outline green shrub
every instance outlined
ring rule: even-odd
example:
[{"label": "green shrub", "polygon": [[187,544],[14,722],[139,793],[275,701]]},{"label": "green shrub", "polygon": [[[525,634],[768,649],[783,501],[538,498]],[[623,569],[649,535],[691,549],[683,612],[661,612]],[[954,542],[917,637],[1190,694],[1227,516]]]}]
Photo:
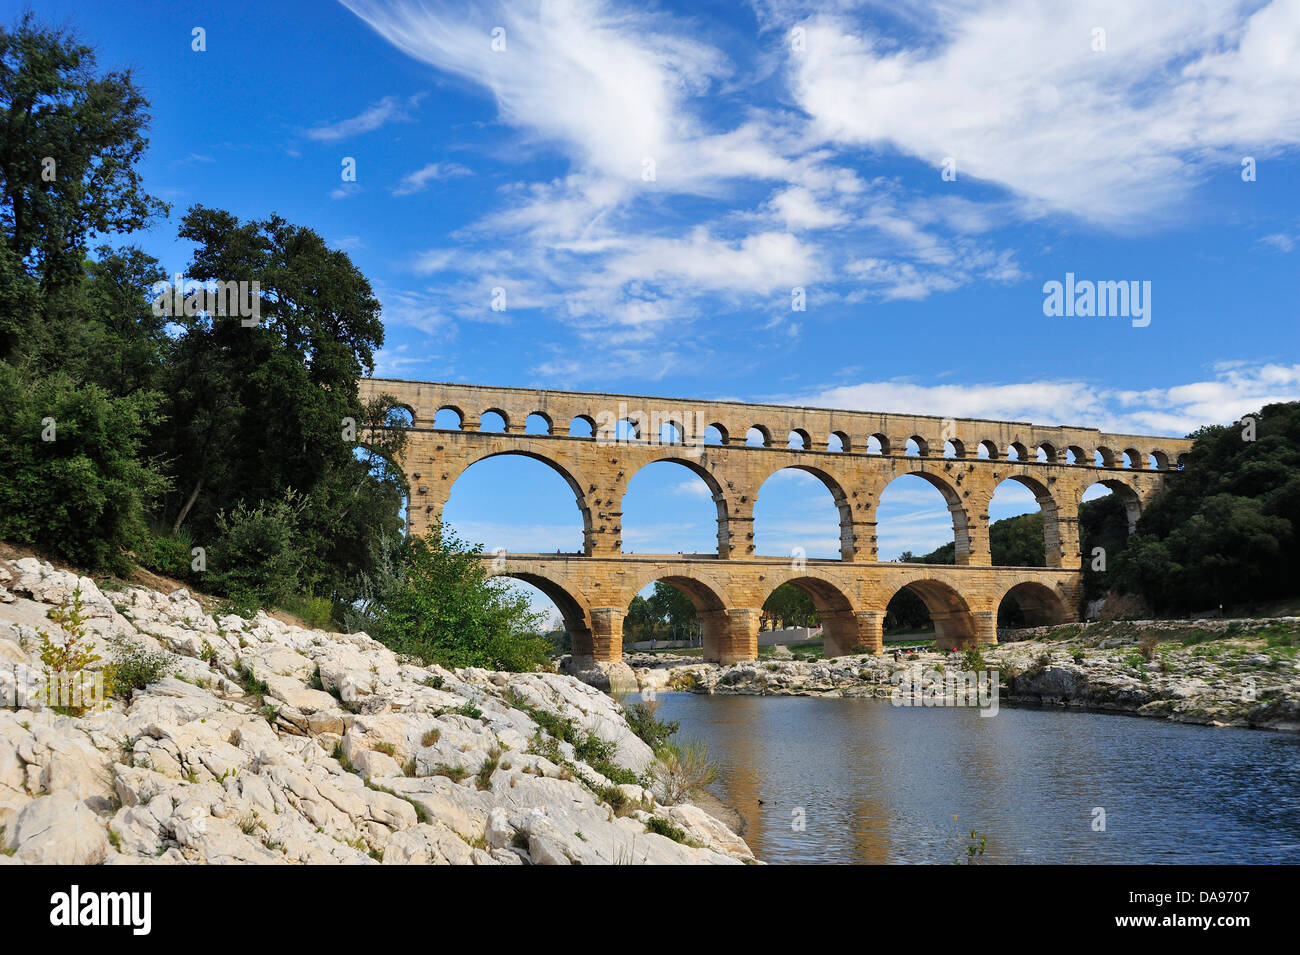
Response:
[{"label": "green shrub", "polygon": [[292,594],[280,600],[280,609],[299,618],[312,629],[329,630],[334,624],[333,604],[329,598],[310,595],[300,595]]},{"label": "green shrub", "polygon": [[229,596],[234,604],[243,608],[253,604],[279,604],[299,590],[301,571],[305,560],[298,534],[298,517],[304,504],[303,498],[290,490],[280,499],[262,502],[252,509],[241,501],[231,512],[221,511],[216,518],[217,536],[207,554],[208,573],[215,590]]},{"label": "green shrub", "polygon": [[473,666],[516,672],[530,671],[546,661],[550,643],[536,636],[541,616],[531,610],[526,595],[489,577],[480,559],[481,547],[469,547],[447,529],[435,527],[425,537],[407,540],[399,576],[384,597],[375,636],[396,652],[451,668]]},{"label": "green shrub", "polygon": [[[86,632],[81,590],[78,586],[73,592],[71,600],[47,611],[47,617],[64,630],[64,639],[59,643],[54,642],[49,633],[43,630],[37,631],[40,638],[39,653],[53,700],[67,699],[70,705],[52,705],[56,711],[76,716],[83,715],[87,707],[82,703],[88,672],[93,664],[102,659],[93,649],[93,639]],[[104,693],[111,693],[111,688],[105,680]]]},{"label": "green shrub", "polygon": [[192,568],[194,539],[187,529],[182,528],[177,534],[153,534],[135,550],[136,559],[148,569],[164,576],[182,580],[191,578],[194,572]]},{"label": "green shrub", "polygon": [[680,728],[678,721],[661,721],[655,715],[658,705],[658,701],[642,701],[626,707],[626,719],[633,732],[657,753]]},{"label": "green shrub", "polygon": [[172,673],[176,667],[176,661],[170,653],[149,650],[139,641],[123,635],[110,639],[110,645],[113,651],[113,659],[106,672],[113,694],[125,697],[133,690],[142,689]]},{"label": "green shrub", "polygon": [[115,397],[96,385],[77,381],[62,371],[36,378],[0,361],[0,491],[0,539],[27,544],[86,568],[107,567],[123,575],[130,567],[121,554],[147,538],[144,511],[167,484],[152,462],[142,458],[141,447],[148,429],[157,421],[158,395],[153,392],[139,392],[127,397]]},{"label": "green shrub", "polygon": [[677,843],[686,843],[687,839],[685,831],[659,816],[651,816],[646,822],[646,830],[668,838]]},{"label": "green shrub", "polygon": [[255,593],[239,593],[229,597],[220,604],[217,611],[217,617],[233,614],[248,619],[256,615],[261,606],[261,602]]},{"label": "green shrub", "polygon": [[696,741],[681,743],[667,743],[659,756],[659,760],[652,772],[656,779],[662,786],[669,802],[680,802],[703,790],[717,779],[717,766],[710,760],[707,748],[704,743]]}]

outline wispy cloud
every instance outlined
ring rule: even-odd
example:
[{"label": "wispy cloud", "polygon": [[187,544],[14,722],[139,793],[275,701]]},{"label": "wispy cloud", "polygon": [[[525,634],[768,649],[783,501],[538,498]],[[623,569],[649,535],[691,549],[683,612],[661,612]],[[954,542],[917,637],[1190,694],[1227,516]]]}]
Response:
[{"label": "wispy cloud", "polygon": [[[518,183],[502,190],[502,207],[461,231],[455,245],[426,250],[420,263],[448,277],[440,292],[449,302],[481,291],[468,277],[490,272],[524,278],[540,292],[531,298],[586,339],[614,350],[676,344],[684,329],[721,310],[789,308],[794,288],[835,285],[827,301],[920,297],[979,281],[1012,282],[1020,277],[1013,253],[982,238],[988,220],[955,202],[946,204],[909,195],[892,180],[864,181],[847,163],[810,136],[808,120],[781,104],[755,106],[729,122],[714,117],[717,96],[737,80],[735,66],[684,20],[601,0],[564,0],[539,7],[491,2],[457,6],[390,0],[343,0],[373,30],[410,56],[484,88],[493,97],[500,122],[516,131],[522,151],[559,152],[569,163],[568,173],[551,181]],[[686,225],[662,212],[672,197],[702,197],[722,210]],[[822,236],[849,230],[857,247],[876,248],[871,260],[852,261],[845,235],[827,243]],[[787,341],[801,331],[798,322],[772,325],[772,338]],[[393,191],[408,194],[427,182],[421,170]],[[505,49],[493,50],[491,30],[503,28]],[[553,361],[534,367],[539,374],[558,369]],[[598,372],[587,362],[584,378]]]},{"label": "wispy cloud", "polygon": [[411,195],[423,191],[432,182],[463,176],[472,175],[472,171],[466,167],[456,163],[444,163],[432,162],[405,176],[392,191],[395,196]]},{"label": "wispy cloud", "polygon": [[797,100],[813,119],[820,138],[831,143],[904,151],[937,168],[950,157],[959,175],[996,183],[1023,199],[1025,215],[1052,209],[1108,226],[1148,226],[1153,216],[1170,216],[1190,189],[1216,168],[1236,168],[1244,155],[1274,155],[1300,143],[1300,5],[1292,0],[1231,0],[1219,3],[1159,0],[1137,5],[1121,0],[1066,5],[1045,0],[919,1],[905,5],[916,17],[910,37],[889,36],[846,11],[810,15],[798,5],[769,4],[772,19],[804,31],[804,49],[789,59],[789,78]]},{"label": "wispy cloud", "polygon": [[332,123],[319,125],[304,131],[305,137],[320,142],[336,142],[378,129],[393,122],[408,121],[412,118],[409,111],[415,108],[423,98],[424,94],[418,94],[404,100],[394,96],[388,96],[375,103],[356,116]]}]

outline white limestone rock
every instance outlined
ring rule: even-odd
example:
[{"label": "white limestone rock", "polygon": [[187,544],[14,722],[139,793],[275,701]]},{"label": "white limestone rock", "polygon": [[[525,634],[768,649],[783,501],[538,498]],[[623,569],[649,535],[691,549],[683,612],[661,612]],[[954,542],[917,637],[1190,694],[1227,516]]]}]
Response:
[{"label": "white limestone rock", "polygon": [[11,819],[5,828],[3,848],[12,851],[16,859],[29,864],[94,865],[104,861],[110,846],[105,825],[83,802],[70,793],[59,791],[30,802]]}]

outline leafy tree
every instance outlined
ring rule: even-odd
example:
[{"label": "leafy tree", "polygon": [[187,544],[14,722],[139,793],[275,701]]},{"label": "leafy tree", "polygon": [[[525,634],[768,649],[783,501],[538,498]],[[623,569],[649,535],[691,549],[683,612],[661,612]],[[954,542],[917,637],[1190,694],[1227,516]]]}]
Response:
[{"label": "leafy tree", "polygon": [[147,437],[161,422],[158,395],[146,388],[149,360],[130,344],[159,333],[129,327],[141,314],[142,301],[119,297],[114,280],[135,272],[133,281],[151,274],[151,260],[136,252],[104,253],[100,262],[86,261],[86,250],[92,238],[137,229],[166,208],[142,190],[136,166],[145,150],[146,106],[128,73],[96,73],[94,54],[65,31],[40,27],[29,12],[13,28],[0,27],[0,420],[0,535],[91,568],[119,564],[121,552],[139,542],[145,534],[144,511],[167,484],[144,450]]},{"label": "leafy tree", "polygon": [[200,311],[198,292],[173,320],[178,330],[170,344],[162,377],[168,417],[178,424],[158,433],[155,452],[168,460],[175,491],[164,501],[158,517],[175,533],[185,527],[200,544],[217,537],[217,514],[278,499],[291,488],[306,500],[295,521],[304,562],[297,582],[303,589],[331,596],[340,613],[360,595],[359,582],[404,527],[400,513],[405,479],[392,461],[400,455],[405,432],[384,419],[388,408],[375,401],[364,408],[358,396],[357,379],[373,370],[374,353],[384,341],[378,303],[369,284],[344,253],[329,249],[317,233],[276,218],[245,223],[226,212],[196,206],[186,214],[179,234],[197,244],[189,274],[199,282],[240,281],[259,284],[258,321]]},{"label": "leafy tree", "polygon": [[1300,561],[1295,552],[1297,529],[1300,525],[1300,402],[1270,404],[1254,415],[1254,441],[1249,425],[1211,426],[1196,431],[1182,471],[1170,476],[1168,489],[1142,514],[1137,531],[1115,563],[1118,588],[1143,595],[1158,612],[1179,613],[1295,596],[1300,588]]},{"label": "leafy tree", "polygon": [[642,640],[654,638],[656,627],[659,623],[651,609],[648,600],[638,593],[631,601],[627,615],[625,616],[623,629],[625,642],[635,642]]},{"label": "leafy tree", "polygon": [[0,27],[0,224],[9,253],[29,270],[43,289],[50,289],[80,269],[90,236],[135,231],[166,210],[165,204],[143,192],[137,166],[146,148],[147,105],[129,71],[97,73],[95,54],[66,30],[45,28],[28,11],[13,28]]},{"label": "leafy tree", "polygon": [[169,369],[170,415],[179,426],[169,432],[168,455],[173,461],[179,496],[167,503],[177,529],[191,518],[208,527],[215,513],[237,500],[274,498],[289,486],[307,493],[331,470],[347,472],[353,448],[341,438],[346,419],[362,419],[356,380],[373,369],[373,353],[384,342],[378,304],[368,283],[344,253],[329,249],[319,235],[278,218],[244,224],[227,212],[195,206],[183,219],[180,236],[197,244],[188,274],[197,281],[240,281],[260,284],[258,323],[248,326],[241,317],[198,314],[176,316],[179,328]]},{"label": "leafy tree", "polygon": [[0,489],[0,538],[28,544],[88,568],[109,566],[120,570],[120,554],[145,537],[144,507],[165,488],[165,480],[154,465],[140,455],[145,433],[156,421],[156,396],[145,392],[115,400],[98,385],[81,383],[62,373],[36,378],[0,361]]},{"label": "leafy tree", "polygon": [[777,587],[764,603],[762,609],[779,621],[782,627],[800,626],[817,626],[818,618],[812,599],[806,592],[792,584],[786,583]]},{"label": "leafy tree", "polygon": [[[1111,572],[1119,556],[1129,545],[1128,519],[1124,503],[1118,494],[1112,493],[1080,504],[1079,511],[1080,545],[1084,575],[1084,600],[1093,600],[1103,595],[1110,587],[1113,579]],[[1101,569],[1093,570],[1094,555],[1099,547],[1105,559]]]},{"label": "leafy tree", "polygon": [[648,600],[649,607],[655,619],[667,630],[685,631],[694,626],[698,620],[698,615],[694,605],[688,596],[681,590],[663,581],[656,581],[652,595]]},{"label": "leafy tree", "polygon": [[216,536],[207,556],[208,572],[218,591],[232,597],[242,606],[280,603],[286,596],[301,591],[304,566],[307,560],[299,524],[306,501],[290,490],[282,499],[260,502],[253,508],[241,501],[231,512],[219,512],[215,524]]},{"label": "leafy tree", "polygon": [[528,671],[545,661],[549,643],[535,635],[544,618],[530,609],[526,596],[500,581],[490,579],[480,559],[482,547],[469,547],[447,527],[435,527],[423,538],[408,538],[398,579],[384,597],[382,618],[375,636],[396,652],[448,667],[478,666],[494,670]]},{"label": "leafy tree", "polygon": [[1039,567],[1045,566],[1043,521],[1041,512],[1034,512],[994,521],[990,526],[989,537],[990,551],[993,563],[999,566],[1016,566]]}]

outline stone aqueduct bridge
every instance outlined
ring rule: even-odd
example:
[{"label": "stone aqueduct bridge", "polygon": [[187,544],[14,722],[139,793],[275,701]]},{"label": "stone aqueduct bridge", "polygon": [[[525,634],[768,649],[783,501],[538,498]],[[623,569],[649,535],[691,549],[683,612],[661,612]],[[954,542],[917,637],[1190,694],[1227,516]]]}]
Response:
[{"label": "stone aqueduct bridge", "polygon": [[[1124,499],[1131,530],[1143,506],[1163,488],[1167,473],[1191,444],[1183,439],[1104,433],[1093,429],[783,406],[367,378],[360,383],[363,400],[387,394],[411,415],[412,430],[402,465],[408,480],[410,530],[419,535],[440,518],[454,482],[472,463],[501,454],[519,454],[544,462],[560,474],[575,494],[585,530],[582,555],[519,554],[491,557],[493,572],[531,582],[560,608],[578,660],[620,660],[623,618],[635,593],[659,579],[685,591],[701,615],[705,659],[727,662],[756,658],[761,606],[776,586],[789,582],[808,592],[823,622],[827,656],[882,650],[882,620],[891,597],[907,586],[925,602],[934,620],[940,647],[996,642],[996,615],[1002,599],[1013,595],[1031,624],[1077,619],[1082,587],[1078,510],[1083,491],[1101,482]],[[715,554],[642,556],[622,553],[621,512],[627,484],[640,469],[656,461],[678,462],[705,480],[717,508],[718,544]],[[755,556],[754,506],[764,480],[782,468],[796,468],[817,477],[830,491],[840,513],[840,560]],[[942,492],[952,516],[956,545],[956,566],[877,562],[876,509],[885,486],[901,475],[917,475]],[[1030,488],[1041,506],[1047,568],[992,567],[988,541],[988,507],[996,486],[1009,479]],[[435,415],[448,408],[460,418],[459,429],[434,428]],[[492,411],[504,419],[504,431],[481,432],[481,418]],[[546,434],[525,433],[525,421],[535,414],[545,423]],[[628,421],[632,438],[615,437],[616,421]],[[763,436],[762,447],[745,443],[752,428]]]}]

